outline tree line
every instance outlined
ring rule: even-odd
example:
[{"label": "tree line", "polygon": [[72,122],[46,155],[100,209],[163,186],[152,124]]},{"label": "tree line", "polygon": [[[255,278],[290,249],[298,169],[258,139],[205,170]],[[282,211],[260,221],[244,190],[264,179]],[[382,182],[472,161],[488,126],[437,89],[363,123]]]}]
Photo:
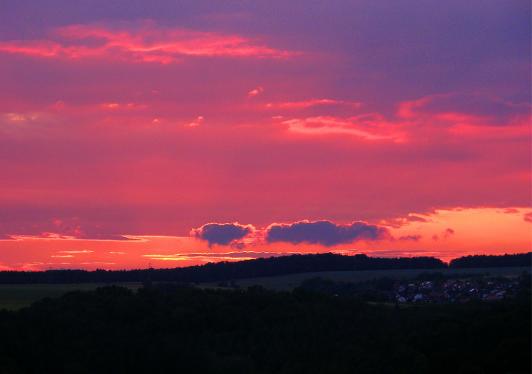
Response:
[{"label": "tree line", "polygon": [[108,283],[131,282],[171,282],[194,283],[224,281],[247,278],[274,276],[297,273],[331,271],[410,269],[433,269],[477,267],[522,266],[531,266],[531,253],[497,256],[472,256],[462,257],[451,261],[449,265],[434,257],[412,257],[386,258],[372,257],[362,254],[349,256],[328,253],[320,254],[295,255],[265,258],[235,262],[221,262],[181,268],[165,269],[105,270],[86,271],[82,270],[53,270],[32,272],[22,271],[0,271],[0,283],[6,284],[23,283]]},{"label": "tree line", "polygon": [[528,267],[532,266],[532,252],[519,254],[491,255],[484,255],[466,256],[451,260],[449,265],[451,268],[496,267]]}]

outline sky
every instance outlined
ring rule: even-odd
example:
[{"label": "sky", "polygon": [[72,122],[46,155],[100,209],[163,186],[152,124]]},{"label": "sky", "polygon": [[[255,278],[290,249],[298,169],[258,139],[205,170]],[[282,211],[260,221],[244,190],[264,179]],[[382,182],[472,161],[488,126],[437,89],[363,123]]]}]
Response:
[{"label": "sky", "polygon": [[435,0],[269,1],[3,0],[0,4],[0,270],[19,270],[172,267],[300,253],[365,253],[372,256],[435,256],[446,261],[462,255],[515,253],[532,251],[531,90],[531,4],[525,0]]}]

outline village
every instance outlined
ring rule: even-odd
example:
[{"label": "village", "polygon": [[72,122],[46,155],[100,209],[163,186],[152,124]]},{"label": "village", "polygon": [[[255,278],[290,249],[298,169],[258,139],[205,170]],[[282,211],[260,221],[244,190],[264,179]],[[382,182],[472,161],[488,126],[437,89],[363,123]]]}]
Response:
[{"label": "village", "polygon": [[448,279],[435,281],[431,280],[416,280],[400,282],[394,286],[392,298],[399,303],[463,303],[475,300],[486,301],[496,301],[516,296],[520,289],[520,278],[514,278],[498,277],[496,278]]}]

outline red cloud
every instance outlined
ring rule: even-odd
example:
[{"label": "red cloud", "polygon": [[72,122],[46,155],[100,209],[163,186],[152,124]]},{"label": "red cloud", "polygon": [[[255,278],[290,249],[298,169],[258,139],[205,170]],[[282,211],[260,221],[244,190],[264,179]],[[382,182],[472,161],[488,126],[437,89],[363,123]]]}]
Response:
[{"label": "red cloud", "polygon": [[133,30],[120,30],[106,28],[102,26],[80,25],[72,25],[54,30],[52,40],[37,40],[25,41],[19,40],[0,42],[0,52],[47,58],[63,58],[70,59],[93,58],[113,58],[137,62],[154,62],[165,64],[178,62],[186,56],[205,57],[283,58],[291,57],[297,53],[277,49],[259,44],[252,40],[238,35],[221,34],[212,32],[203,32],[180,28],[159,28],[151,23],[145,23]]}]

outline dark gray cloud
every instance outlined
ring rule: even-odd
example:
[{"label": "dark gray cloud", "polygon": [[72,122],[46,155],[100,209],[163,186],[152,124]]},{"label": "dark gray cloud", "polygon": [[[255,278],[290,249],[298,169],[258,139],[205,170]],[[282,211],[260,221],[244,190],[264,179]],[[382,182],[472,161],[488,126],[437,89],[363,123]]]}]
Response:
[{"label": "dark gray cloud", "polygon": [[439,240],[440,238],[444,239],[448,239],[451,236],[455,234],[455,230],[454,230],[451,228],[447,228],[447,229],[443,231],[440,235],[436,235],[436,234],[432,236],[432,239],[435,241]]},{"label": "dark gray cloud", "polygon": [[319,244],[326,246],[333,246],[339,244],[348,243],[360,240],[377,240],[391,237],[389,233],[385,228],[375,225],[368,224],[364,222],[355,222],[349,225],[339,225],[329,221],[323,221],[310,222],[308,221],[302,221],[289,224],[273,224],[268,227],[266,234],[266,240],[269,242],[288,242],[296,244],[306,242],[306,243]]},{"label": "dark gray cloud", "polygon": [[455,234],[455,230],[452,229],[452,228],[448,228],[444,231],[443,236],[445,238],[451,237],[450,236]]},{"label": "dark gray cloud", "polygon": [[253,231],[252,227],[249,225],[242,225],[238,223],[208,223],[197,229],[191,230],[194,236],[208,242],[210,246],[215,244],[224,245],[232,244],[233,241],[241,239]]},{"label": "dark gray cloud", "polygon": [[398,238],[398,240],[403,241],[418,241],[423,237],[420,235],[405,235],[407,236],[402,236]]}]

